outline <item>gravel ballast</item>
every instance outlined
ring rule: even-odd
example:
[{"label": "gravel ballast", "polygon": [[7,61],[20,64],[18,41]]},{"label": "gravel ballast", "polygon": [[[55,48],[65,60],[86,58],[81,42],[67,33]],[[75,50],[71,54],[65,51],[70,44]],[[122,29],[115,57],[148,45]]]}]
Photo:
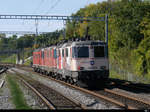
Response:
[{"label": "gravel ballast", "polygon": [[0,109],[15,109],[15,107],[11,100],[11,95],[10,91],[8,87],[8,84],[5,77],[6,77],[6,74],[1,74],[0,80],[1,79],[5,81],[2,87],[1,89],[0,87]]},{"label": "gravel ballast", "polygon": [[39,76],[30,72],[29,72],[22,70],[21,70],[17,68],[12,68],[12,70],[20,73],[31,77],[36,80],[37,80],[46,85],[62,93],[63,95],[68,96],[82,104],[86,105],[89,109],[120,109],[119,107],[112,105],[100,100],[96,99],[91,96],[79,91],[68,87],[64,85],[62,85],[54,81],[50,81],[50,80],[41,76]]},{"label": "gravel ballast", "polygon": [[132,97],[134,97],[144,101],[150,102],[150,94],[142,93],[134,93],[129,91],[121,90],[123,89],[114,88],[116,89],[112,89],[115,91],[123,94],[130,95]]},{"label": "gravel ballast", "polygon": [[25,98],[28,105],[33,109],[47,109],[47,108],[42,102],[38,96],[31,90],[23,84],[22,85],[21,81],[19,86],[24,94],[24,98]]},{"label": "gravel ballast", "polygon": [[[45,107],[44,104],[43,105],[39,97],[31,90],[27,87],[19,80],[17,81],[19,82],[17,82],[24,95],[24,97],[26,101],[27,104],[33,109],[47,109],[46,105]],[[15,74],[15,72],[11,70],[8,71],[12,74]]]}]

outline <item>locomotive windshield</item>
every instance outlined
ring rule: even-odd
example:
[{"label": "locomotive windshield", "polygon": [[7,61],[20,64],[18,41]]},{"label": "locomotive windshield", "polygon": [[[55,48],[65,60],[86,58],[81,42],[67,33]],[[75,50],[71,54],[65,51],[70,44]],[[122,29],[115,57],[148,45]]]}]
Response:
[{"label": "locomotive windshield", "polygon": [[84,46],[82,47],[73,47],[72,50],[72,57],[77,58],[88,58],[89,56],[89,47]]},{"label": "locomotive windshield", "polygon": [[94,57],[104,57],[105,55],[104,50],[104,46],[94,46]]}]

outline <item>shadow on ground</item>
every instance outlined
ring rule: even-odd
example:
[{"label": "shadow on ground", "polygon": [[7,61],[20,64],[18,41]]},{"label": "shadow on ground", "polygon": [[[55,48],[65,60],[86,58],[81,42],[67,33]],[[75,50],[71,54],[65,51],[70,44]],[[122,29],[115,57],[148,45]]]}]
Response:
[{"label": "shadow on ground", "polygon": [[110,78],[106,81],[100,81],[94,84],[91,84],[91,86],[88,86],[84,87],[84,88],[95,91],[96,90],[102,90],[106,88],[111,89],[117,88],[131,92],[136,93],[148,93],[146,94],[150,93],[150,84],[135,83],[125,80],[116,79],[112,78]]}]

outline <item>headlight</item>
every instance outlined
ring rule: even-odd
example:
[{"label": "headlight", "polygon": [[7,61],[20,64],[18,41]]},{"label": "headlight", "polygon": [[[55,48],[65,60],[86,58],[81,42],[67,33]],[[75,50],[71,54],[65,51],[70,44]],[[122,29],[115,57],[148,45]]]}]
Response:
[{"label": "headlight", "polygon": [[85,68],[83,67],[78,66],[78,70],[83,70]]}]

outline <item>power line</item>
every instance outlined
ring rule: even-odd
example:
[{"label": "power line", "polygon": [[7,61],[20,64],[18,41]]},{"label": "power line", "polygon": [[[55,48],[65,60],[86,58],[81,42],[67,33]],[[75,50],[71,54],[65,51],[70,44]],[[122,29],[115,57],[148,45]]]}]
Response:
[{"label": "power line", "polygon": [[90,0],[87,0],[86,5],[88,5]]},{"label": "power line", "polygon": [[[45,0],[41,0],[38,5],[36,9],[35,9],[33,13],[34,15],[37,11],[38,10],[40,9]],[[37,23],[35,21],[36,33],[36,35],[38,31],[37,28]],[[33,26],[31,26],[30,29],[31,31],[33,28]]]},{"label": "power line", "polygon": [[38,8],[39,10],[42,4],[43,4],[45,0],[41,0],[38,5],[36,9],[34,10],[33,14],[37,12]]},{"label": "power line", "polygon": [[[55,8],[61,0],[57,0],[48,10],[45,14],[48,14],[51,10]],[[50,22],[48,20],[48,26],[50,26]],[[53,3],[53,0],[52,1]],[[45,27],[44,26],[44,28],[45,28]]]},{"label": "power line", "polygon": [[54,3],[56,4],[54,4],[50,7],[46,13],[47,14],[58,5],[61,1],[62,0],[58,0]]}]

